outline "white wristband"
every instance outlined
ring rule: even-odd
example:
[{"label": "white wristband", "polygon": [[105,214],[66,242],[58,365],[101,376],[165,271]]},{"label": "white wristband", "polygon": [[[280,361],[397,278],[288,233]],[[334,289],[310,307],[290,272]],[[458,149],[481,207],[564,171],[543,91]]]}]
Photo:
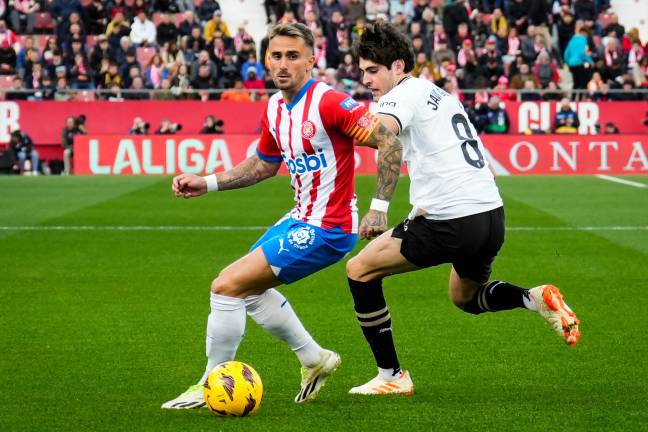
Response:
[{"label": "white wristband", "polygon": [[389,201],[387,201],[379,199],[374,198],[371,202],[370,209],[372,210],[376,210],[382,212],[387,213],[389,206]]},{"label": "white wristband", "polygon": [[207,192],[219,191],[218,190],[218,183],[216,174],[212,174],[202,177],[206,180],[207,186]]}]

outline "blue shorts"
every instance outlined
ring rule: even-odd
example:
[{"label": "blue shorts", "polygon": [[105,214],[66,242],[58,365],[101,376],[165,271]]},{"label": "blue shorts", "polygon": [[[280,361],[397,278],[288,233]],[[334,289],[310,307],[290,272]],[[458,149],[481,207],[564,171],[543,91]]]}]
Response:
[{"label": "blue shorts", "polygon": [[324,229],[287,217],[280,220],[263,235],[250,249],[251,252],[260,246],[274,273],[281,282],[289,284],[305,277],[341,260],[346,254],[352,250],[357,241],[357,234],[346,233],[340,228]]}]

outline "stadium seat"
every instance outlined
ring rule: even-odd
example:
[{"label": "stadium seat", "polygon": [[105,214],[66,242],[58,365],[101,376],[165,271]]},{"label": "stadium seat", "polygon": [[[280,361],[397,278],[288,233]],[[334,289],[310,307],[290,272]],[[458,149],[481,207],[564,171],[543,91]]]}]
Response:
[{"label": "stadium seat", "polygon": [[13,83],[14,75],[0,75],[0,90],[4,90],[13,88]]},{"label": "stadium seat", "polygon": [[152,16],[152,20],[153,24],[157,27],[162,21],[162,13],[160,12],[154,12]]},{"label": "stadium seat", "polygon": [[128,6],[132,7],[134,5],[135,1],[136,0],[125,0],[125,4]]},{"label": "stadium seat", "polygon": [[85,7],[89,6],[92,2],[92,0],[80,0],[81,5]]},{"label": "stadium seat", "polygon": [[54,29],[54,20],[51,15],[47,12],[37,12],[35,15],[35,21],[34,28],[40,30],[50,30]]},{"label": "stadium seat", "polygon": [[175,19],[174,21],[177,28],[178,26],[178,29],[180,25],[184,20],[184,14],[182,13],[177,13],[179,14],[175,14]]},{"label": "stadium seat", "polygon": [[139,47],[136,52],[136,56],[137,60],[142,68],[143,71],[148,64],[149,60],[155,55],[156,49],[152,47]]}]

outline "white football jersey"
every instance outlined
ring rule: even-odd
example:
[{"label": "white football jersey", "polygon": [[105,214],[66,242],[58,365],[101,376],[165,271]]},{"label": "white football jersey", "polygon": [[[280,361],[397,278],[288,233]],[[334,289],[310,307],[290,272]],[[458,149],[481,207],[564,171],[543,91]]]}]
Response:
[{"label": "white football jersey", "polygon": [[410,218],[421,214],[429,219],[446,220],[476,214],[503,206],[502,200],[485,156],[484,148],[460,101],[429,81],[413,77],[407,77],[379,100],[375,109],[376,113],[386,115],[395,119],[400,129],[399,138],[404,148],[403,155],[410,177],[410,202],[413,206]]}]

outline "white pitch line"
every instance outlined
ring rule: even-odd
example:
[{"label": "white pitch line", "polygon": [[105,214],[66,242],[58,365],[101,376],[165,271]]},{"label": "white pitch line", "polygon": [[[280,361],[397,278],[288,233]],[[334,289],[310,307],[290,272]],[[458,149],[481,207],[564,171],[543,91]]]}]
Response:
[{"label": "white pitch line", "polygon": [[598,174],[594,176],[596,177],[605,180],[618,183],[636,187],[640,188],[644,188],[648,187],[646,184],[623,179],[607,175],[602,174]]},{"label": "white pitch line", "polygon": [[[122,231],[126,232],[135,231],[263,231],[269,228],[269,226],[224,226],[220,225],[210,226],[101,226],[83,225],[73,226],[59,225],[57,226],[0,226],[0,231]],[[508,231],[648,231],[648,226],[514,226],[505,228]]]}]

